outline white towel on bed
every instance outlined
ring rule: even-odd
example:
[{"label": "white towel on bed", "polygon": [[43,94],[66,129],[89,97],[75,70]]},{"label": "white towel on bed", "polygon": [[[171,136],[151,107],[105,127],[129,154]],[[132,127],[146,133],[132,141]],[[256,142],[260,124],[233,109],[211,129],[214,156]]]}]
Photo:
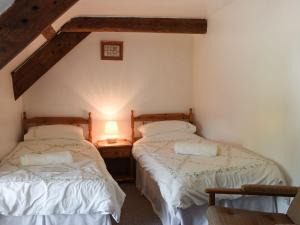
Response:
[{"label": "white towel on bed", "polygon": [[182,142],[176,142],[174,146],[175,153],[180,154],[196,155],[205,156],[211,156],[209,157],[217,156],[218,149],[218,145],[213,143],[200,143]]},{"label": "white towel on bed", "polygon": [[20,159],[21,165],[25,166],[40,165],[62,164],[69,164],[73,162],[73,158],[71,153],[68,151],[60,151],[62,152],[57,152],[38,154],[32,154],[34,153],[29,154],[25,154],[21,156],[20,155]]}]

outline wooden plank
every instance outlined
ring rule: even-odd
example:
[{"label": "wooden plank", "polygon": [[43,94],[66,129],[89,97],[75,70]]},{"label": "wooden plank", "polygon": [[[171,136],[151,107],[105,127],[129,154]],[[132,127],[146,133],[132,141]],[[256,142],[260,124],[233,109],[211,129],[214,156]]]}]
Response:
[{"label": "wooden plank", "polygon": [[49,41],[56,36],[56,32],[54,28],[50,25],[51,26],[48,26],[44,31],[43,29],[42,35]]},{"label": "wooden plank", "polygon": [[184,120],[188,121],[189,119],[189,115],[182,113],[171,113],[169,114],[146,114],[140,115],[134,118],[134,121],[147,122],[159,121],[172,120]]},{"label": "wooden plank", "polygon": [[88,119],[83,118],[79,117],[34,117],[36,118],[32,118],[25,120],[27,126],[37,126],[46,125],[65,124],[71,124],[75,125],[82,124],[88,124]]},{"label": "wooden plank", "polygon": [[47,42],[42,46],[30,57],[21,65],[17,69],[12,72],[12,76],[14,91],[15,99],[17,99],[28,89],[42,76],[54,65],[76,46],[80,42],[90,34],[88,33],[65,33],[61,32],[54,37],[51,41]]},{"label": "wooden plank", "polygon": [[6,10],[0,17],[0,69],[2,68],[19,53],[39,35],[45,28],[51,24],[60,16],[65,12],[74,4],[79,0],[15,0],[11,7]]},{"label": "wooden plank", "polygon": [[282,191],[277,192],[273,190],[269,192],[267,191],[261,191],[263,192],[255,191],[246,191],[241,188],[232,188],[234,189],[228,188],[208,188],[204,191],[207,193],[211,196],[211,195],[220,194],[239,195],[247,195],[266,196],[272,196],[289,197],[293,197],[297,194],[297,190],[295,191],[290,191],[280,192]]},{"label": "wooden plank", "polygon": [[207,205],[211,206],[215,205],[215,193],[209,193],[209,204]]},{"label": "wooden plank", "polygon": [[67,32],[140,32],[163,33],[181,33],[198,34],[202,34],[207,33],[207,19],[197,19],[175,18],[147,18],[125,17],[78,17],[72,19],[62,27],[62,31]]}]

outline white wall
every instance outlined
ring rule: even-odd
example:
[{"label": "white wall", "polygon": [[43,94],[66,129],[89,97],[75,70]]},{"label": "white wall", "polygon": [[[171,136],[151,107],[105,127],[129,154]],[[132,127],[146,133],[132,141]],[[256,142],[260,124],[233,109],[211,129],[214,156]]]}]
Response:
[{"label": "white wall", "polygon": [[[24,106],[29,116],[46,115],[73,115],[86,116],[88,111],[93,112],[94,124],[94,140],[101,138],[103,130],[103,120],[110,119],[115,119],[119,121],[122,138],[130,135],[129,128],[130,110],[134,109],[138,113],[173,112],[187,111],[192,103],[192,48],[193,40],[191,35],[146,34],[128,33],[93,33],[84,40],[37,82],[24,96]],[[124,61],[100,61],[100,40],[117,40],[124,41]]]},{"label": "white wall", "polygon": [[300,1],[294,0],[253,0],[249,1],[237,0],[209,18],[209,27],[207,35],[194,38],[195,49],[194,54],[194,87],[193,100],[196,111],[197,120],[203,127],[202,133],[208,138],[237,143],[254,150],[278,162],[290,176],[295,184],[300,184],[300,166],[299,162],[300,156],[300,96],[299,92],[300,74]]},{"label": "white wall", "polygon": [[22,126],[22,120],[23,102],[21,97],[15,102],[11,77],[11,72],[29,55],[39,46],[44,42],[44,38],[39,37],[35,40],[25,49],[16,57],[2,69],[0,71],[0,134],[0,159],[9,152],[13,149],[20,139],[21,132]]},{"label": "white wall", "polygon": [[0,158],[7,154],[16,144],[18,140],[21,128],[21,118],[22,104],[22,100],[15,102],[13,95],[13,93],[10,75],[6,70],[1,70],[0,73],[0,112]]}]

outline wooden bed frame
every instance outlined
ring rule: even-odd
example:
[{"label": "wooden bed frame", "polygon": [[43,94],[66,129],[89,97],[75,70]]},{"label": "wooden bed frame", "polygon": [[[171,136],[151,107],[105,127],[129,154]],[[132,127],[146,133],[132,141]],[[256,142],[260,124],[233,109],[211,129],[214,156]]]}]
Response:
[{"label": "wooden bed frame", "polygon": [[135,134],[135,124],[136,122],[140,122],[143,124],[150,122],[162,121],[173,120],[177,120],[186,121],[193,124],[193,112],[191,107],[188,114],[182,113],[174,113],[154,114],[143,114],[138,116],[134,116],[134,112],[135,111],[131,110],[131,135],[132,143],[133,143],[139,139],[142,137],[136,137]]},{"label": "wooden bed frame", "polygon": [[29,128],[34,126],[49,125],[63,124],[68,125],[72,125],[79,126],[83,124],[87,124],[88,128],[88,134],[86,139],[91,142],[92,142],[92,123],[91,112],[88,113],[88,118],[76,117],[39,117],[27,118],[26,112],[23,112],[23,137],[27,132]]}]

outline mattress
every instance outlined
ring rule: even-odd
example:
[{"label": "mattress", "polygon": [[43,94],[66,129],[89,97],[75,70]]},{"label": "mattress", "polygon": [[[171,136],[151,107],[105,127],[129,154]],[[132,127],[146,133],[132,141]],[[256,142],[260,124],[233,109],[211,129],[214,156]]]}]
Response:
[{"label": "mattress", "polygon": [[[152,178],[150,174],[137,164],[136,183],[137,187],[140,191],[150,202],[154,211],[160,219],[163,225],[208,225],[208,222],[206,214],[208,208],[208,204],[197,206],[198,205],[193,205],[187,208],[183,209],[178,208],[175,216],[171,213],[167,204],[161,195],[159,188],[157,184]],[[277,201],[273,197],[265,196],[243,196],[239,198],[231,200],[222,200],[215,202],[219,206],[244,209],[255,211],[270,212],[277,212]]]},{"label": "mattress", "polygon": [[[133,147],[133,155],[143,169],[148,172],[157,184],[163,198],[172,214],[175,215],[178,209],[186,209],[193,205],[201,206],[208,203],[208,195],[204,192],[207,187],[224,188],[238,188],[244,184],[285,184],[285,179],[278,167],[275,163],[247,149],[239,148],[224,144],[218,144],[218,155],[214,157],[187,155],[182,155],[174,153],[174,144],[179,141],[182,142],[210,142],[194,134],[175,132],[148,137],[145,137],[136,142]],[[221,199],[233,199],[239,197],[228,195],[217,195]]]},{"label": "mattress", "polygon": [[[28,141],[22,142],[6,157],[2,161],[0,167],[0,215],[17,216],[48,215],[93,214],[110,214],[117,221],[119,221],[121,209],[125,197],[124,193],[108,172],[104,162],[97,150],[91,143],[83,140],[51,139],[53,140]],[[20,166],[20,155],[28,153],[58,152],[56,151],[70,151],[75,162],[68,164],[52,165],[42,166]]]}]

